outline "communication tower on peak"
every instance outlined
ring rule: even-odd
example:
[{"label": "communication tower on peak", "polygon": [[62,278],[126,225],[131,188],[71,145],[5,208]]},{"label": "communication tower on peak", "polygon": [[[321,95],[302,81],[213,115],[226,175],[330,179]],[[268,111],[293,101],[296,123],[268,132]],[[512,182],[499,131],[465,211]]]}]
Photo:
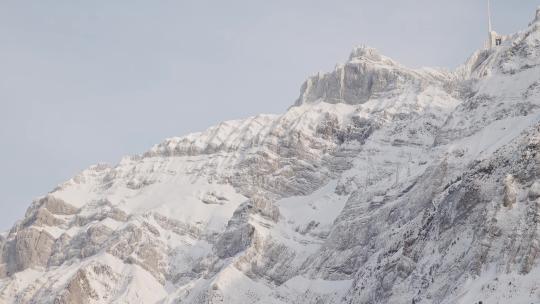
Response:
[{"label": "communication tower on peak", "polygon": [[491,3],[491,2],[492,1],[488,0],[487,1],[488,25],[488,40],[486,43],[486,48],[490,49],[497,46],[501,45],[504,40],[504,37],[493,30],[492,25]]}]

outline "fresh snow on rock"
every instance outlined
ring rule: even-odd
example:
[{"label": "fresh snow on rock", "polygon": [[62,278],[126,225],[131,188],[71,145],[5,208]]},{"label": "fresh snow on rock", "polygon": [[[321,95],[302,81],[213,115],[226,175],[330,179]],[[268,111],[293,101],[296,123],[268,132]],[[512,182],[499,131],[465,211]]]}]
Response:
[{"label": "fresh snow on rock", "polygon": [[540,303],[539,231],[540,207],[540,8],[534,20],[522,31],[507,37],[501,46],[477,51],[456,71],[426,68],[410,69],[368,47],[355,48],[347,61],[329,72],[313,75],[304,84],[297,102],[282,115],[260,115],[242,120],[228,121],[198,133],[167,139],[142,155],[123,158],[116,166],[94,165],[31,204],[22,220],[0,236],[0,303],[432,303]]}]

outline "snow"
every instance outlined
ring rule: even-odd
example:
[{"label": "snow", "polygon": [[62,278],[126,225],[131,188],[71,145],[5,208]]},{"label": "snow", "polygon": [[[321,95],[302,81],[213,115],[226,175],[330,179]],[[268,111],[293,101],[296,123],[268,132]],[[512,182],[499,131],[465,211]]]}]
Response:
[{"label": "snow", "polygon": [[262,298],[269,295],[271,291],[269,287],[262,283],[250,279],[243,273],[233,266],[229,266],[222,271],[211,283],[211,288],[217,291],[222,297],[224,303],[240,303],[244,302],[255,303]]},{"label": "snow", "polygon": [[513,117],[495,121],[476,133],[468,137],[456,141],[446,146],[449,151],[456,150],[458,149],[466,152],[466,159],[484,159],[492,155],[496,150],[512,141],[514,139],[521,133],[530,126],[540,122],[540,113],[538,113],[525,117]]},{"label": "snow", "polygon": [[[41,231],[45,231],[55,239],[59,238],[59,237],[66,231],[56,226],[46,226],[41,229]],[[38,230],[40,230],[39,228]]]},{"label": "snow", "polygon": [[114,231],[115,230],[119,229],[125,225],[125,224],[119,221],[113,219],[109,217],[108,217],[101,221],[100,220],[100,224],[104,225],[105,227],[109,228]]},{"label": "snow", "polygon": [[293,291],[298,294],[304,294],[308,292],[314,292],[322,294],[335,294],[335,298],[339,298],[345,295],[345,294],[349,289],[352,285],[352,280],[348,280],[334,281],[318,279],[311,279],[301,276],[297,276],[292,278],[279,287],[279,289],[289,289]]},{"label": "snow", "polygon": [[[185,171],[193,170],[193,165],[198,157],[170,157],[164,163],[160,163],[158,159],[150,158],[129,162],[125,162],[114,169],[115,180],[113,180],[110,188],[102,192],[94,191],[100,181],[101,176],[92,178],[86,177],[87,183],[83,185],[79,184],[70,185],[53,193],[54,196],[69,202],[80,202],[76,206],[80,208],[84,206],[84,202],[97,202],[105,200],[128,214],[144,214],[150,211],[207,229],[216,231],[223,228],[234,211],[246,198],[229,185],[211,183],[204,179],[199,179],[182,175]],[[130,189],[123,180],[122,176],[144,176],[148,179],[147,172],[151,172],[150,179],[160,182],[150,183],[139,189]],[[210,204],[203,202],[203,197],[213,193],[224,199],[224,204]]]},{"label": "snow", "polygon": [[158,303],[166,297],[167,293],[162,285],[158,282],[146,271],[137,265],[125,266],[130,269],[124,271],[128,275],[129,280],[122,291],[116,296],[115,303],[126,303],[124,304],[138,303],[142,304],[147,303]]},{"label": "snow", "polygon": [[528,195],[530,199],[536,199],[540,197],[540,181],[535,181],[532,186],[531,186],[529,190]]},{"label": "snow", "polygon": [[540,300],[540,271],[537,267],[530,273],[526,275],[522,275],[513,273],[503,273],[496,271],[496,267],[493,266],[484,271],[481,277],[470,277],[465,283],[466,289],[461,291],[459,295],[444,302],[444,304],[448,303],[465,304],[482,302],[483,303],[508,303],[523,304],[538,303]]},{"label": "snow", "polygon": [[[148,186],[143,190],[134,198],[128,199],[123,195],[110,196],[109,199],[122,210],[130,214],[143,214],[150,210],[186,223],[190,223],[205,229],[213,231],[218,231],[224,228],[228,220],[239,205],[243,202],[247,200],[247,198],[236,192],[234,188],[229,185],[211,184],[203,180],[194,180],[178,176],[175,177],[165,182]],[[221,196],[227,199],[225,203],[221,205],[217,204],[209,204],[202,201],[203,196],[213,192],[221,193]]]},{"label": "snow", "polygon": [[[233,303],[299,303],[306,302],[337,303],[369,291],[380,291],[381,285],[392,285],[393,301],[410,303],[409,295],[419,290],[418,276],[441,262],[459,261],[468,249],[475,250],[484,245],[471,230],[466,230],[453,241],[453,249],[442,254],[444,231],[419,254],[433,252],[413,260],[402,243],[421,240],[419,228],[430,214],[425,206],[433,207],[432,212],[453,212],[453,200],[440,205],[450,192],[446,186],[442,191],[436,184],[461,185],[453,179],[466,172],[468,166],[482,160],[490,161],[502,147],[512,149],[523,132],[540,123],[540,91],[534,87],[540,74],[539,31],[528,30],[510,37],[513,43],[475,53],[467,63],[454,72],[435,69],[409,69],[369,48],[356,48],[345,64],[337,65],[334,71],[308,78],[299,101],[283,115],[260,115],[241,120],[223,122],[205,131],[167,139],[140,156],[126,157],[116,166],[98,165],[90,167],[49,194],[79,209],[76,215],[54,215],[65,223],[55,226],[34,225],[20,228],[42,230],[58,240],[64,233],[77,241],[84,240],[89,228],[101,225],[110,229],[102,236],[109,242],[124,246],[122,259],[111,254],[110,247],[78,252],[69,245],[59,250],[68,256],[60,265],[28,268],[0,281],[0,301],[11,303],[17,298],[23,302],[34,296],[43,303],[64,291],[78,271],[85,271],[102,303],[190,303],[198,301]],[[535,266],[528,274],[520,274],[491,259],[482,264],[477,276],[467,269],[453,282],[433,280],[432,296],[450,284],[458,288],[445,295],[444,303],[540,303],[540,269]],[[513,206],[500,207],[495,186],[481,190],[496,193],[486,205],[488,222],[475,224],[486,231],[500,229],[501,239],[520,238],[529,231],[526,220],[540,194],[539,180],[522,184],[508,173],[505,188],[517,201]],[[240,250],[231,257],[219,258],[216,247],[222,232],[233,228],[237,221],[254,228],[253,235],[241,235]],[[351,68],[366,69],[355,76],[367,78],[390,90],[365,96],[349,93]],[[275,218],[257,210],[240,215],[233,214],[254,193],[264,196],[277,211]],[[264,190],[274,182],[294,182],[296,176],[313,178],[318,188]],[[148,264],[136,264],[137,250],[149,243],[163,258],[150,256]],[[364,138],[332,138],[337,131],[372,128]],[[507,256],[496,256],[508,243],[495,241],[488,255],[506,261]],[[269,177],[264,182],[246,185],[232,182],[235,177],[254,178]],[[438,170],[445,171],[441,181],[422,180],[436,174]],[[305,172],[294,172],[297,164],[307,165]],[[396,279],[391,277],[393,268],[403,268]],[[107,271],[94,271],[94,266],[106,266]],[[522,44],[525,48],[519,52],[510,49]],[[268,256],[267,248],[277,251],[276,256]],[[331,128],[327,133],[320,130],[322,125]],[[423,181],[421,192],[413,187]],[[425,200],[421,211],[415,203]],[[17,234],[1,233],[3,239]],[[348,93],[359,98],[346,100]],[[417,267],[408,273],[406,267]]]},{"label": "snow", "polygon": [[347,200],[348,196],[341,196],[334,193],[337,183],[336,179],[318,190],[311,194],[306,196],[295,196],[283,199],[276,202],[276,206],[278,206],[281,214],[285,219],[282,220],[296,229],[306,229],[311,222],[316,223],[315,231],[328,231],[332,225],[335,219],[341,212]]}]

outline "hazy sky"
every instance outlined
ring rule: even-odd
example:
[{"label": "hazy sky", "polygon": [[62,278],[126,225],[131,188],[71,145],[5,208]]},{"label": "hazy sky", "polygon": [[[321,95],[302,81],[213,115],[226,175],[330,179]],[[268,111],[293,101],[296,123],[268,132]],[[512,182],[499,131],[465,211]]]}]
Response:
[{"label": "hazy sky", "polygon": [[[222,120],[242,118],[259,113],[281,113],[294,102],[304,79],[312,73],[331,70],[336,63],[345,61],[352,46],[364,44],[377,48],[383,53],[409,66],[439,66],[452,68],[463,62],[474,50],[482,46],[487,35],[486,4],[484,0],[443,0],[267,1],[199,1],[37,1],[1,0],[0,8],[0,229],[6,229],[21,217],[33,199],[42,195],[88,166],[100,162],[115,163],[124,155],[141,153],[165,138],[202,130]],[[508,33],[524,28],[533,17],[538,0],[503,1],[493,0],[494,26],[499,32]]]}]

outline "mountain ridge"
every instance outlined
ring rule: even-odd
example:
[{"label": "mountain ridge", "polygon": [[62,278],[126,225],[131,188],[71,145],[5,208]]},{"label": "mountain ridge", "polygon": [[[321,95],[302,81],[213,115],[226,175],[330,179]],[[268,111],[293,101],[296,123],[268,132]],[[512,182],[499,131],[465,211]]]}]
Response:
[{"label": "mountain ridge", "polygon": [[443,303],[528,303],[540,300],[538,255],[540,156],[540,7],[528,29],[513,35],[497,48],[480,50],[455,71],[407,68],[367,47],[355,48],[346,63],[337,66],[333,71],[308,78],[297,101],[283,115],[259,115],[247,119],[224,122],[205,131],[165,140],[142,155],[126,157],[116,166],[94,165],[34,202],[25,215],[9,232],[0,235],[0,301],[7,303]]}]

